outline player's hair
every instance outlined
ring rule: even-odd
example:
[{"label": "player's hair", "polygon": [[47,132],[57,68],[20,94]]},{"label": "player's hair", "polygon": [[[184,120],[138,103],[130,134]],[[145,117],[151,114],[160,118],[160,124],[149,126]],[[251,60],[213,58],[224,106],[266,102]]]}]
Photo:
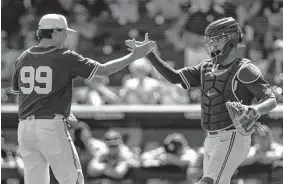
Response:
[{"label": "player's hair", "polygon": [[176,154],[183,148],[188,146],[188,143],[184,135],[183,135],[179,133],[172,133],[174,134],[169,134],[165,139],[163,143],[164,148],[167,153]]},{"label": "player's hair", "polygon": [[[55,29],[38,29],[36,35],[39,42],[41,39],[52,39],[52,35]],[[57,29],[55,30],[61,31],[64,29]]]}]

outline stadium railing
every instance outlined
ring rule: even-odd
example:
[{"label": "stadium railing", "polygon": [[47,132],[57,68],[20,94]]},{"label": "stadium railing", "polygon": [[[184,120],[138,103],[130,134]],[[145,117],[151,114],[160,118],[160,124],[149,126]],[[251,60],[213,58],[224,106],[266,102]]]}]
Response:
[{"label": "stadium railing", "polygon": [[[112,105],[96,107],[87,105],[72,105],[72,111],[77,118],[88,123],[91,128],[102,128],[116,126],[126,127],[137,126],[144,128],[154,129],[156,134],[158,128],[176,129],[188,131],[192,129],[202,132],[201,129],[200,122],[201,108],[199,104],[193,105],[145,105],[147,106],[139,105]],[[3,104],[1,110],[1,125],[2,129],[11,129],[16,130],[18,123],[18,106],[14,105],[7,105]],[[271,126],[282,126],[283,118],[283,104],[279,104],[275,109],[260,118],[260,122],[266,123]],[[136,168],[138,169],[133,169],[131,176],[135,181],[140,180],[140,177],[147,179],[159,176],[163,179],[164,173],[161,169],[157,169],[155,172],[151,171],[149,176],[147,169]],[[266,170],[268,181],[272,180],[278,176],[282,177],[282,174],[277,174],[282,173],[282,169],[271,170]],[[175,175],[164,174],[172,179],[180,177],[184,177],[184,173],[180,173],[175,176]],[[243,172],[239,171],[239,177],[244,178],[247,171],[247,169]]]},{"label": "stadium railing", "polygon": [[[137,125],[143,127],[156,128],[160,127],[165,128],[172,128],[173,125],[175,129],[176,128],[200,128],[200,116],[201,108],[199,104],[192,105],[111,105],[95,107],[90,105],[72,105],[72,111],[78,119],[85,121],[93,128],[109,126],[113,125],[113,122],[117,127],[117,125],[126,126],[133,126]],[[1,111],[2,119],[2,128],[17,128],[18,122],[18,114],[17,116],[18,109],[18,105],[2,105]],[[281,124],[283,121],[283,104],[278,104],[277,107],[270,112],[266,115],[263,116],[258,120],[264,123],[268,122],[269,125],[276,124]],[[95,121],[95,124],[90,122]]]}]

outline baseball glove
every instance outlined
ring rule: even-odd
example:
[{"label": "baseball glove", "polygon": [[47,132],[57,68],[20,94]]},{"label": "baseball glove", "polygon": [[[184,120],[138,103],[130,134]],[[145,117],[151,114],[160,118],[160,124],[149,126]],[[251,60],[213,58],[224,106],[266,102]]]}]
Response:
[{"label": "baseball glove", "polygon": [[64,118],[64,121],[69,131],[71,129],[77,124],[78,120],[73,114],[74,113],[70,113],[70,115],[69,116]]},{"label": "baseball glove", "polygon": [[234,125],[237,130],[241,135],[246,136],[250,135],[257,131],[261,131],[259,130],[263,127],[262,126],[257,120],[258,120],[260,116],[259,112],[255,109],[249,106],[241,104],[240,102],[231,102],[229,101],[225,103],[228,110],[230,116],[232,120]]}]

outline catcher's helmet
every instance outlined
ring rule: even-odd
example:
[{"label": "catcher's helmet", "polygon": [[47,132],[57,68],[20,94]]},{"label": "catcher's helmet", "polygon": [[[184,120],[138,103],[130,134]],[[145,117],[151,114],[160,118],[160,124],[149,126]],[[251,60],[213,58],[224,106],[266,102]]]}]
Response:
[{"label": "catcher's helmet", "polygon": [[217,20],[208,25],[206,29],[205,30],[205,36],[204,36],[207,41],[207,45],[206,43],[204,47],[205,47],[206,51],[211,58],[214,63],[220,63],[224,60],[225,60],[228,55],[234,47],[237,47],[238,43],[242,43],[242,36],[243,36],[240,28],[236,20],[231,17],[226,17]]}]

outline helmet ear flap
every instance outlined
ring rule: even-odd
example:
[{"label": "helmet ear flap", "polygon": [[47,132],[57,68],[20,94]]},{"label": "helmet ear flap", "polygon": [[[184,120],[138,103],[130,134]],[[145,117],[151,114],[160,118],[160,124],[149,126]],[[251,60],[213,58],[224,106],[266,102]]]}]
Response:
[{"label": "helmet ear flap", "polygon": [[242,41],[243,43],[243,39],[244,35],[241,30],[240,27],[238,31],[239,38],[238,43],[243,44]]},{"label": "helmet ear flap", "polygon": [[[236,43],[232,44],[234,43],[230,42],[229,46],[234,47],[236,48],[238,45],[238,44],[242,45],[243,43],[242,44],[243,40],[243,33],[242,35],[241,30],[239,30],[237,35],[237,33],[234,33],[234,34],[231,39],[238,39],[234,41],[236,41]],[[234,38],[237,36],[239,38]]]},{"label": "helmet ear flap", "polygon": [[241,35],[239,35],[239,42],[240,44],[243,40]]}]

